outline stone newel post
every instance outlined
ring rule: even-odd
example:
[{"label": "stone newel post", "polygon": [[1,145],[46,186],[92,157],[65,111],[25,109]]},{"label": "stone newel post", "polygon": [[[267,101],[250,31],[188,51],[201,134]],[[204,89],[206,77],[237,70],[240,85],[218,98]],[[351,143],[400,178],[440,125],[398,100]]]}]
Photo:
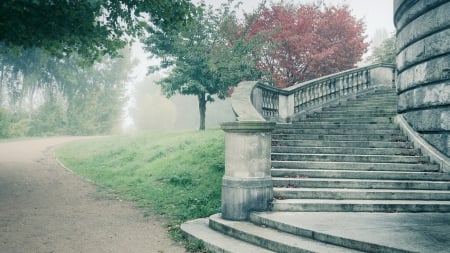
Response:
[{"label": "stone newel post", "polygon": [[275,122],[255,121],[238,121],[221,124],[222,129],[226,132],[225,147],[225,174],[222,181],[222,218],[232,220],[246,220],[251,211],[263,211],[270,209],[270,202],[273,197],[272,181],[270,172],[271,166],[271,133],[275,126]]},{"label": "stone newel post", "polygon": [[243,220],[248,219],[250,211],[260,211],[269,210],[273,195],[272,181],[270,172],[271,166],[271,133],[274,128],[276,123],[272,122],[267,122],[258,112],[253,105],[251,100],[253,91],[257,82],[249,82],[245,81],[238,84],[231,98],[232,107],[238,121],[225,123],[221,125],[226,134],[225,139],[225,174],[222,181],[222,207],[221,205],[222,218],[232,220]]}]

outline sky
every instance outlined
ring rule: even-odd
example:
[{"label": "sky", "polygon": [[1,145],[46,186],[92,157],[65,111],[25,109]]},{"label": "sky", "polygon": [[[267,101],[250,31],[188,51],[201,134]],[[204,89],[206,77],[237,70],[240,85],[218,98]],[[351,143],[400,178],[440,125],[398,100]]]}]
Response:
[{"label": "sky", "polygon": [[[352,11],[353,15],[364,20],[367,26],[366,34],[367,34],[369,38],[373,36],[377,29],[386,29],[387,33],[392,33],[395,31],[393,23],[393,0],[324,0],[325,4],[330,5],[334,5],[347,4]],[[257,8],[261,0],[242,0],[242,7],[244,11],[249,12]],[[229,0],[205,0],[205,3],[218,7],[223,3],[225,3]],[[307,3],[316,2],[313,0],[284,0],[285,2],[298,3]],[[272,1],[268,0],[269,4]],[[279,3],[279,0],[274,1]]]}]

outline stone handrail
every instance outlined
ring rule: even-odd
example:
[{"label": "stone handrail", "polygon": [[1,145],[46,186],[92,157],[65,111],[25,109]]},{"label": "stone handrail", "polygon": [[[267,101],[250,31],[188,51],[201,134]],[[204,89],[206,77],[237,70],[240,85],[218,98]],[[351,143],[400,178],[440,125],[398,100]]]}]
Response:
[{"label": "stone handrail", "polygon": [[241,82],[235,90],[232,97],[232,103],[233,109],[236,114],[238,121],[248,120],[253,121],[262,121],[266,120],[270,121],[287,122],[296,117],[306,112],[317,109],[328,103],[369,91],[378,87],[387,86],[392,87],[394,84],[395,66],[383,64],[374,65],[353,69],[326,76],[309,81],[297,84],[288,88],[281,89],[259,82]]}]

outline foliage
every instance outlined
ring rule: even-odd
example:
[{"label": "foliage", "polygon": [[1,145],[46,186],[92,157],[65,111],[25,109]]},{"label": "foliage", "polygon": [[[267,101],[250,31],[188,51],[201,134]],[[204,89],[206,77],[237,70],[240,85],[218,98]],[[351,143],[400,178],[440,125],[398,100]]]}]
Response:
[{"label": "foliage", "polygon": [[267,39],[266,45],[256,54],[257,64],[261,71],[270,73],[272,82],[279,87],[288,87],[300,82],[354,67],[366,50],[368,45],[364,40],[364,25],[361,20],[357,20],[352,16],[348,6],[329,6],[313,4],[291,5],[282,3],[275,3],[261,11],[259,15],[254,19],[250,32],[250,37],[264,35]]},{"label": "foliage", "polygon": [[125,54],[123,58],[112,59],[107,57],[101,62],[90,67],[80,68],[77,63],[78,59],[74,56],[63,59],[50,57],[41,50],[36,48],[22,51],[20,55],[15,56],[7,54],[0,55],[1,70],[0,81],[0,99],[5,110],[16,116],[9,121],[9,125],[20,131],[11,132],[3,137],[19,135],[38,135],[73,134],[81,135],[109,133],[113,127],[117,125],[120,119],[122,104],[122,95],[125,84],[130,77],[130,68],[135,64],[130,61],[129,55]]},{"label": "foliage", "polygon": [[30,126],[29,120],[26,116],[19,113],[14,114],[7,110],[0,108],[0,138],[23,137],[27,135],[29,130],[29,124]]},{"label": "foliage", "polygon": [[118,50],[125,46],[130,35],[138,33],[142,22],[147,22],[145,18],[163,30],[173,29],[187,22],[191,9],[191,3],[187,0],[170,0],[166,1],[154,0],[82,0],[72,1],[58,0],[54,1],[40,0],[33,1],[25,0],[5,0],[0,2],[0,49],[28,49],[36,47],[43,49],[53,56],[62,57],[77,53],[85,63],[91,63],[102,58],[105,54],[116,55]]},{"label": "foliage", "polygon": [[156,132],[131,136],[117,136],[73,143],[56,149],[57,156],[68,167],[76,173],[92,181],[105,190],[112,190],[123,199],[133,201],[145,214],[156,213],[161,215],[169,221],[169,233],[175,236],[179,236],[179,225],[187,220],[208,216],[220,211],[221,180],[224,169],[224,135],[222,131],[216,130],[209,130],[200,132]]},{"label": "foliage", "polygon": [[47,102],[39,107],[37,111],[33,113],[31,122],[30,123],[30,130],[28,134],[32,136],[41,135],[59,135],[64,134],[64,129],[67,125],[67,120],[63,106],[59,103]]},{"label": "foliage", "polygon": [[370,57],[368,57],[368,59],[371,63],[375,64],[376,63],[383,63],[396,64],[396,39],[395,35],[392,35],[392,36],[383,41],[380,46],[374,48],[372,53]]},{"label": "foliage", "polygon": [[176,33],[169,33],[161,31],[153,31],[144,41],[147,50],[156,56],[163,59],[160,68],[171,68],[170,75],[159,82],[164,94],[169,97],[175,94],[190,95],[196,96],[199,104],[200,122],[200,130],[205,129],[205,115],[207,102],[213,102],[216,94],[221,100],[228,94],[229,86],[234,86],[239,82],[246,79],[259,79],[260,73],[256,68],[251,54],[257,44],[255,40],[247,40],[243,35],[239,38],[238,34],[246,30],[237,22],[236,11],[238,6],[232,6],[233,0],[218,9],[214,10],[211,6],[207,7],[203,4],[198,7],[190,22]]}]

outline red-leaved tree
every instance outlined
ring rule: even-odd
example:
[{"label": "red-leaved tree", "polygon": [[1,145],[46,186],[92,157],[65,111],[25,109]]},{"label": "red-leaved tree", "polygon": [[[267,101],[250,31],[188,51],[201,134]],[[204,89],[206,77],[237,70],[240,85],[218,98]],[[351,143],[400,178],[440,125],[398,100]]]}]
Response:
[{"label": "red-leaved tree", "polygon": [[280,88],[292,86],[296,83],[355,67],[356,64],[367,50],[368,45],[365,41],[364,31],[365,27],[363,21],[352,16],[348,6],[327,6],[315,4],[294,5],[280,4],[275,4],[262,10],[254,20],[249,32],[250,36],[265,36],[266,44],[256,55],[258,68],[262,71],[269,74],[272,82]]}]

